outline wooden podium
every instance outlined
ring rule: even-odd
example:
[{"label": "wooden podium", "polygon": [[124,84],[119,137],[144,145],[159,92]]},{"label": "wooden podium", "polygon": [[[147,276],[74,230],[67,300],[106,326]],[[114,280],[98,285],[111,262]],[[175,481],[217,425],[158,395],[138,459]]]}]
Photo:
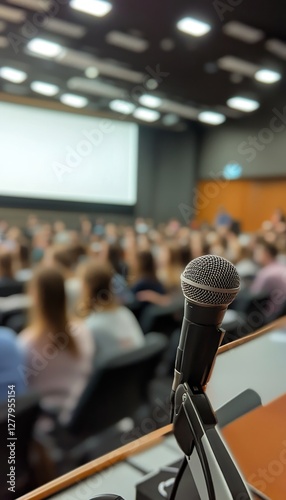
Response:
[{"label": "wooden podium", "polygon": [[[286,499],[286,373],[286,357],[285,362],[285,379],[279,381],[280,396],[271,401],[271,384],[275,384],[275,380],[268,384],[268,398],[264,395],[262,399],[262,406],[237,419],[223,429],[223,435],[225,440],[247,481],[255,487],[263,492],[272,500],[281,500]],[[148,449],[152,452],[159,443],[163,443],[167,435],[172,433],[172,426],[169,425],[124,446],[77,469],[19,498],[18,500],[32,500],[53,499],[53,495],[60,499],[61,492],[109,468],[114,464],[123,463],[131,457]],[[258,354],[263,341],[263,347],[268,353],[267,342],[270,342],[273,349],[277,348],[280,356],[282,347],[286,351],[286,318],[282,318],[263,329],[249,336],[219,348],[219,355],[217,359],[218,371],[223,369],[222,361],[230,361],[230,352],[233,359],[238,358],[238,368],[241,364],[241,377],[245,376],[245,384],[247,384],[247,376],[244,372],[244,367],[240,360],[246,358],[248,354],[252,352],[250,348],[257,345]],[[211,393],[219,399],[221,395],[215,379],[217,375],[216,366],[211,382]],[[265,377],[269,377],[272,370],[271,365],[277,368],[276,359],[264,360],[259,359],[259,363],[266,362]],[[257,380],[255,366],[253,366],[253,383],[260,384],[262,393],[265,385],[264,380]],[[224,373],[230,385],[235,385],[230,373]],[[258,362],[253,359],[247,360],[254,365]],[[93,495],[86,495],[85,500],[89,500]]]}]

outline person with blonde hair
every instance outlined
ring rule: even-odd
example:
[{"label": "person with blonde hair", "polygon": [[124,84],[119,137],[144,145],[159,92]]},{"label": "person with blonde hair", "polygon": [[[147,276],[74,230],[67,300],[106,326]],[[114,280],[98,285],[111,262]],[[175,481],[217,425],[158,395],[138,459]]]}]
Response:
[{"label": "person with blonde hair", "polygon": [[45,406],[58,410],[61,418],[68,421],[91,375],[95,350],[95,346],[90,333],[83,322],[70,322],[67,315],[66,304],[66,298],[63,275],[56,267],[40,267],[34,274],[29,287],[29,294],[32,300],[31,320],[29,326],[19,334],[19,340],[26,350],[27,358],[27,364],[20,367],[31,389],[38,391],[41,396]]}]

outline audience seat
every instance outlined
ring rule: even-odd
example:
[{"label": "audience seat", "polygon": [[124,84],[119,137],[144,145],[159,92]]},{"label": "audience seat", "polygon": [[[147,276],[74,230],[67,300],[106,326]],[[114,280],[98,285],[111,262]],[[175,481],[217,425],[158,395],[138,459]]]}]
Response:
[{"label": "audience seat", "polygon": [[[33,433],[35,424],[40,412],[39,399],[38,395],[30,393],[16,398],[15,435],[17,438],[15,449],[16,469],[16,495],[7,491],[7,475],[11,464],[8,464],[9,450],[7,447],[8,428],[7,417],[8,411],[7,402],[1,403],[0,408],[0,467],[1,471],[0,498],[3,500],[8,500],[13,499],[26,492],[30,489],[34,488],[38,485],[35,479],[35,470],[33,466],[32,448],[34,444],[33,437]],[[12,439],[8,442],[12,443]]]},{"label": "audience seat", "polygon": [[27,295],[23,294],[18,294],[7,297],[0,297],[0,326],[5,326],[10,328],[17,333],[21,332],[25,327],[27,322],[27,318],[28,310],[30,306],[30,299]]},{"label": "audience seat", "polygon": [[166,306],[151,305],[147,306],[140,319],[140,323],[143,331],[145,334],[149,332],[154,331],[163,333],[169,337],[175,329],[180,326],[182,321],[184,308],[184,298],[182,294],[181,296],[176,298],[170,305]]},{"label": "audience seat", "polygon": [[10,281],[12,282],[10,283],[0,284],[0,297],[8,297],[12,295],[18,294],[22,294],[24,290],[25,286],[26,285],[22,282],[13,281],[15,282]]},{"label": "audience seat", "polygon": [[97,445],[98,441],[97,437],[100,433],[113,426],[126,417],[133,417],[140,408],[148,402],[148,386],[158,366],[167,347],[167,341],[164,335],[157,333],[151,333],[146,336],[146,345],[130,352],[113,357],[105,361],[101,366],[97,366],[77,406],[69,423],[64,426],[57,421],[55,428],[49,436],[53,447],[53,455],[65,460],[66,465],[75,466],[84,461],[91,448]]}]

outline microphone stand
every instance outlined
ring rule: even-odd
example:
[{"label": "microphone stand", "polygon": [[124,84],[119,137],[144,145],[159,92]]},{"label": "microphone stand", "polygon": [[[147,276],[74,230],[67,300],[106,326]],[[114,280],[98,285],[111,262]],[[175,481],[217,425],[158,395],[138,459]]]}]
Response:
[{"label": "microphone stand", "polygon": [[[216,427],[217,421],[209,400],[202,388],[191,388],[185,383],[178,386],[175,393],[174,418],[173,423],[175,437],[180,447],[185,455],[201,500],[251,500],[252,498],[245,482],[225,445]],[[176,495],[173,489],[171,500]]]}]

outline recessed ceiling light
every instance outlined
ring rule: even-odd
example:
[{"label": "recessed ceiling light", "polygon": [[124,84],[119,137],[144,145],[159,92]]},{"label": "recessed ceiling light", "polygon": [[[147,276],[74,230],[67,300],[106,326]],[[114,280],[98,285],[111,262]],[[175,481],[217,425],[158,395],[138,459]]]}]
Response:
[{"label": "recessed ceiling light", "polygon": [[31,84],[31,89],[35,92],[46,96],[50,96],[50,97],[55,95],[59,92],[60,88],[56,85],[40,81],[33,81]]},{"label": "recessed ceiling light", "polygon": [[38,11],[42,10],[47,11],[50,9],[52,2],[51,0],[8,0],[8,3],[27,8]]},{"label": "recessed ceiling light", "polygon": [[250,99],[238,96],[236,96],[227,100],[227,105],[232,108],[246,112],[250,112],[254,111],[259,108],[260,104],[257,101]]},{"label": "recessed ceiling light", "polygon": [[110,102],[109,105],[110,109],[117,112],[128,115],[129,114],[130,114],[134,111],[135,107],[135,105],[134,104],[127,101],[117,99]]},{"label": "recessed ceiling light", "polygon": [[112,7],[112,6],[109,2],[102,0],[72,0],[70,1],[70,5],[73,9],[98,17],[102,17],[109,13]]},{"label": "recessed ceiling light", "polygon": [[19,84],[23,82],[27,79],[27,75],[24,71],[18,70],[14,68],[8,67],[4,67],[0,68],[0,77],[8,81]]},{"label": "recessed ceiling light", "polygon": [[67,94],[63,94],[60,98],[60,101],[64,104],[69,106],[77,108],[81,108],[85,107],[88,103],[88,99],[82,96],[80,96],[73,94],[65,93]]},{"label": "recessed ceiling light", "polygon": [[96,78],[99,74],[99,72],[97,68],[93,66],[91,66],[85,69],[85,76],[88,78],[92,79]]},{"label": "recessed ceiling light", "polygon": [[33,38],[27,45],[27,50],[32,53],[35,54],[45,57],[50,58],[54,58],[56,57],[64,50],[62,46],[58,44],[45,39],[39,38]]},{"label": "recessed ceiling light", "polygon": [[264,38],[264,33],[263,31],[244,24],[237,21],[230,21],[224,25],[222,29],[225,34],[229,36],[243,41],[246,43],[256,43]]},{"label": "recessed ceiling light", "polygon": [[106,40],[109,44],[128,50],[139,53],[146,51],[149,45],[148,41],[140,37],[124,33],[115,30],[110,32],[106,36]]},{"label": "recessed ceiling light", "polygon": [[144,106],[146,106],[150,108],[156,108],[160,106],[162,102],[162,100],[158,97],[147,94],[143,94],[143,95],[139,97],[139,102]]},{"label": "recessed ceiling light", "polygon": [[202,111],[204,112],[200,112],[198,116],[198,120],[201,122],[213,125],[219,125],[226,121],[226,117],[222,114],[217,112],[209,111]]},{"label": "recessed ceiling light", "polygon": [[204,35],[210,31],[211,27],[210,25],[206,23],[191,17],[186,17],[177,22],[177,26],[179,30],[192,36],[199,37]]},{"label": "recessed ceiling light", "polygon": [[156,121],[160,118],[160,114],[158,111],[149,109],[147,108],[139,107],[133,112],[133,116],[138,119],[144,121],[148,122],[152,122]]},{"label": "recessed ceiling light", "polygon": [[158,86],[159,85],[157,81],[158,80],[156,80],[152,78],[151,78],[147,80],[145,84],[148,89],[151,90],[155,90]]},{"label": "recessed ceiling light", "polygon": [[255,73],[255,79],[260,82],[267,84],[271,84],[276,82],[280,80],[281,78],[281,74],[277,72],[267,69],[261,69]]},{"label": "recessed ceiling light", "polygon": [[232,73],[236,73],[242,75],[247,76],[252,78],[257,71],[259,70],[259,66],[248,61],[239,58],[234,56],[224,56],[219,58],[217,62],[219,68]]}]

